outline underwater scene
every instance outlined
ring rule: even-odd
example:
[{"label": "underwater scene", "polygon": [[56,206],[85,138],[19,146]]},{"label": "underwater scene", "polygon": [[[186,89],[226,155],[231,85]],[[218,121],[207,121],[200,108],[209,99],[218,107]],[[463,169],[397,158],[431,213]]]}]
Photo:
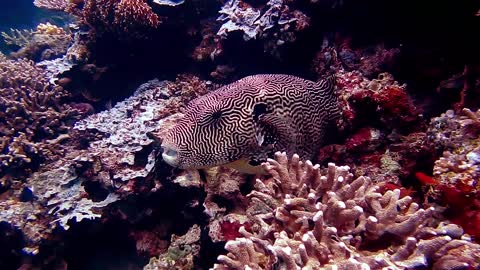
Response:
[{"label": "underwater scene", "polygon": [[263,270],[383,270],[480,270],[480,1],[341,0],[1,0],[0,23],[0,270]]}]

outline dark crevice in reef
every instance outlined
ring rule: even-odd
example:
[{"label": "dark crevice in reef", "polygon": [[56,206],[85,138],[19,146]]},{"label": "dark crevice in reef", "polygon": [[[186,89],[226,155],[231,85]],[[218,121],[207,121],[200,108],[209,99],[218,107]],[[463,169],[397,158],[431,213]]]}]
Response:
[{"label": "dark crevice in reef", "polygon": [[[205,196],[204,192],[198,189],[191,189],[181,188],[168,183],[164,184],[170,188],[163,188],[159,191],[145,196],[130,196],[111,206],[109,211],[102,219],[92,220],[84,220],[80,223],[69,222],[70,227],[69,231],[57,231],[56,238],[42,246],[40,253],[31,264],[38,265],[49,263],[51,265],[59,262],[50,262],[48,258],[62,258],[68,265],[68,269],[80,270],[111,269],[140,269],[147,264],[150,257],[160,255],[160,251],[156,254],[149,254],[147,250],[141,251],[136,248],[138,239],[145,232],[157,232],[150,235],[149,247],[153,246],[152,241],[164,241],[169,242],[172,234],[184,235],[192,225],[197,224],[203,227],[207,225],[207,218],[203,212],[202,202]],[[211,242],[207,235],[203,235],[201,241],[205,253],[208,249],[210,254],[220,252],[222,246]],[[9,252],[13,250],[11,242],[15,241],[20,249],[22,245],[19,236],[15,236],[12,231],[11,236],[0,240],[10,242],[1,247],[7,247]],[[206,266],[213,262],[207,260],[198,263]],[[11,264],[18,265],[18,262],[5,262]],[[15,269],[10,266],[1,269]],[[204,258],[213,258],[206,255]],[[1,230],[5,233],[9,230]]]},{"label": "dark crevice in reef", "polygon": [[20,255],[25,244],[21,230],[20,230],[5,222],[0,222],[0,269],[17,269],[21,264],[21,257]]},{"label": "dark crevice in reef", "polygon": [[97,221],[86,221],[76,224],[72,224],[72,227],[66,232],[61,245],[55,245],[56,253],[61,252],[68,265],[68,269],[100,269],[141,269],[141,266],[145,263],[145,259],[137,258],[135,244],[129,237],[130,223],[117,219],[111,219],[104,223]]}]

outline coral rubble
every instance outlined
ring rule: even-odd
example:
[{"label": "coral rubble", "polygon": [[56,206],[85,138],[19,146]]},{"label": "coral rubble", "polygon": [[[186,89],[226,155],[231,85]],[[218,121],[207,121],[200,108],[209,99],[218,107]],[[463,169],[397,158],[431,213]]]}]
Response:
[{"label": "coral rubble", "polygon": [[270,160],[262,166],[273,176],[265,181],[258,180],[253,191],[248,196],[251,201],[246,214],[253,223],[250,228],[240,227],[239,232],[242,236],[227,242],[225,248],[230,252],[226,255],[220,255],[214,269],[272,269],[276,268],[289,269],[318,269],[322,267],[328,269],[380,269],[385,267],[393,269],[409,269],[417,267],[433,267],[433,269],[452,269],[452,267],[479,266],[479,245],[472,242],[459,226],[432,219],[436,208],[423,209],[408,196],[400,198],[400,190],[396,190],[380,193],[378,185],[373,184],[369,178],[362,176],[355,178],[346,166],[338,167],[333,164],[329,164],[326,174],[322,174],[318,165],[312,165],[310,161],[302,162],[295,154],[290,161],[284,153],[277,153],[275,160]]}]

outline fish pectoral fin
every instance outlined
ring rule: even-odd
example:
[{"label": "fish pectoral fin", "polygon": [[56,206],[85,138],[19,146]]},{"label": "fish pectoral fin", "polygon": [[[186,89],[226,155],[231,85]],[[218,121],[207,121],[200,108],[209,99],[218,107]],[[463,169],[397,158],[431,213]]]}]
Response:
[{"label": "fish pectoral fin", "polygon": [[[257,133],[257,137],[257,142],[259,146],[263,146],[274,145],[280,142],[295,142],[295,133],[293,127],[282,117],[272,114],[265,114],[260,117],[256,122],[257,128],[256,127]],[[258,139],[261,138],[261,141]]]}]

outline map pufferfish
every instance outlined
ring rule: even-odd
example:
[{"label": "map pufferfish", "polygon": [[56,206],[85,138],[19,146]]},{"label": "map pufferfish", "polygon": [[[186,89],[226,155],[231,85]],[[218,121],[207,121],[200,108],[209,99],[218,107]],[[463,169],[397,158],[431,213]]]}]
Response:
[{"label": "map pufferfish", "polygon": [[184,116],[164,137],[161,146],[163,150],[162,156],[165,162],[172,166],[184,169],[197,169],[223,165],[234,168],[241,172],[252,174],[263,173],[260,164],[270,158],[278,151],[285,151],[289,156],[295,153],[305,159],[312,159],[322,144],[327,126],[341,115],[334,90],[336,77],[330,76],[317,82],[306,80],[295,76],[279,74],[260,74],[246,77],[193,100],[187,106]]}]

